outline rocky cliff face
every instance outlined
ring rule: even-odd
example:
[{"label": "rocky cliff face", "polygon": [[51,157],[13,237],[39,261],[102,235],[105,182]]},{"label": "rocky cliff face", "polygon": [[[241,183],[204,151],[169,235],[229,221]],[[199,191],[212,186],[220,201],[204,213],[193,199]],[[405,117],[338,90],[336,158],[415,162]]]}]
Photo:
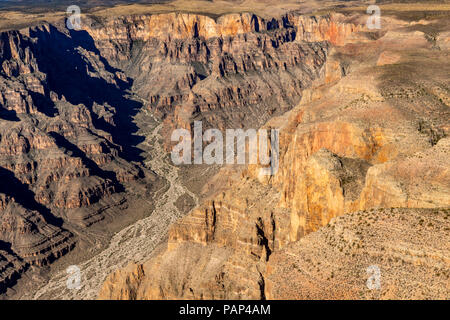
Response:
[{"label": "rocky cliff face", "polygon": [[[206,16],[191,14],[163,14],[112,18],[85,17],[82,31],[67,30],[62,22],[54,25],[47,24],[26,30],[5,32],[0,35],[0,188],[0,241],[6,276],[0,281],[1,291],[31,265],[43,266],[72,250],[83,239],[91,237],[89,229],[100,223],[108,223],[121,216],[134,214],[131,208],[148,208],[154,190],[161,184],[145,163],[148,156],[139,144],[146,139],[137,134],[139,127],[132,118],[143,108],[164,121],[163,136],[166,146],[170,143],[168,138],[173,128],[190,128],[193,120],[202,120],[205,128],[258,127],[275,115],[281,115],[297,104],[304,90],[317,80],[342,75],[339,63],[330,71],[327,63],[331,44],[341,45],[347,36],[358,29],[356,25],[345,22],[343,16],[305,17],[290,14],[278,19],[266,20],[251,14],[232,14],[213,19]],[[85,246],[92,248],[98,241],[90,239]]]},{"label": "rocky cliff face", "polygon": [[[447,88],[449,66],[441,52],[437,54],[430,43],[414,40],[418,35],[417,30],[403,29],[393,21],[391,28],[400,28],[402,49],[391,35],[359,33],[353,36],[351,42],[336,49],[328,58],[323,77],[312,82],[313,87],[305,91],[301,103],[284,115],[272,118],[265,126],[280,129],[280,170],[273,177],[259,176],[259,166],[250,166],[243,170],[222,169],[222,188],[187,216],[171,227],[167,246],[142,265],[130,265],[127,270],[119,270],[108,278],[98,296],[104,299],[162,299],[185,298],[190,299],[341,298],[444,298],[448,296],[449,253],[446,244],[448,230],[447,211],[437,209],[449,207],[449,171],[448,106],[440,88]],[[366,268],[378,264],[383,274],[382,290],[370,292],[366,285]],[[335,219],[343,214],[361,211],[348,218]],[[398,59],[384,59],[393,50]],[[420,243],[432,243],[432,250]],[[133,277],[136,269],[140,270],[139,277]],[[437,287],[427,288],[431,280]],[[368,226],[355,227],[359,222]],[[426,221],[430,228],[421,227]],[[437,208],[430,211],[418,208]],[[409,290],[413,282],[416,289]]]},{"label": "rocky cliff face", "polygon": [[93,37],[103,55],[128,72],[134,79],[134,90],[146,102],[146,106],[165,120],[166,140],[174,128],[189,128],[194,119],[203,121],[205,127],[223,128],[258,127],[273,116],[281,114],[292,108],[298,101],[303,90],[311,85],[312,80],[319,78],[324,71],[323,67],[328,55],[329,43],[340,44],[350,34],[359,28],[354,24],[339,22],[340,16],[314,17],[301,17],[289,14],[279,19],[265,20],[251,14],[233,14],[222,16],[215,20],[205,16],[173,13],[149,16],[124,17],[99,24],[94,22],[86,29]]},{"label": "rocky cliff face", "polygon": [[[266,290],[267,299],[447,299],[449,293],[448,244],[449,239],[448,222],[449,210],[425,209],[375,209],[350,214],[334,219],[325,227],[286,247],[273,255],[267,267]],[[373,290],[377,283],[370,278],[379,275],[379,288]]]}]

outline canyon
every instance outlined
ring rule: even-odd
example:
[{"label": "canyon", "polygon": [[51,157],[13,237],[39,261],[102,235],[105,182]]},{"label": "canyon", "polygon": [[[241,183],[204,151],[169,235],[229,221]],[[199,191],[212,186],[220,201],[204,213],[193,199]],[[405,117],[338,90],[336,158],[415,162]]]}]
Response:
[{"label": "canyon", "polygon": [[[157,174],[158,168],[148,164],[161,156],[155,153],[156,140],[149,145],[141,131],[150,132],[157,129],[163,144],[162,153],[169,148],[167,134],[176,128],[189,128],[193,119],[201,119],[207,126],[223,128],[232,125],[260,126],[272,116],[290,110],[298,100],[302,91],[323,74],[329,45],[325,40],[342,41],[337,31],[350,33],[355,26],[338,23],[334,17],[316,19],[287,15],[280,19],[265,20],[251,14],[228,15],[215,20],[205,15],[171,14],[126,17],[101,21],[84,19],[84,30],[68,30],[63,22],[2,33],[1,131],[2,223],[2,291],[14,283],[24,271],[47,266],[69,252],[89,251],[93,255],[108,245],[108,237],[113,236],[110,226],[116,224],[115,228],[152,213],[156,217],[154,196],[171,189],[173,182],[165,178],[166,173]],[[162,220],[174,218],[169,213],[161,212]],[[149,254],[159,240],[154,240],[145,253]],[[181,192],[172,203],[190,192]],[[165,231],[160,230],[157,237],[164,238]],[[164,230],[170,222],[160,222]]]},{"label": "canyon", "polygon": [[[170,227],[167,243],[144,263],[132,263],[110,275],[99,293],[99,299],[431,299],[446,299],[449,295],[449,203],[448,76],[448,52],[442,45],[437,50],[419,26],[390,17],[382,22],[389,26],[382,34],[352,27],[352,33],[333,45],[325,65],[324,74],[303,91],[301,101],[292,109],[279,116],[274,115],[262,128],[280,128],[280,171],[272,177],[259,176],[259,166],[249,165],[242,169],[226,167],[205,187],[205,191],[219,185],[223,186],[211,194],[195,209]],[[380,268],[383,284],[381,290],[371,290],[366,285],[366,269],[374,264]]]},{"label": "canyon", "polygon": [[[449,111],[448,18],[409,22],[393,15],[384,16],[382,30],[367,30],[364,15],[354,12],[307,15],[292,11],[271,17],[246,12],[211,15],[178,12],[114,16],[85,15],[81,30],[68,30],[63,20],[0,33],[0,292],[5,298],[46,299],[390,299],[449,298],[449,246],[450,168]],[[169,137],[175,129],[193,130],[194,121],[202,121],[203,128],[280,129],[280,170],[273,176],[260,175],[261,166],[174,166],[168,155],[174,144]],[[383,290],[371,291],[366,288],[366,268],[372,264],[382,268]],[[66,285],[66,266],[76,263],[82,272],[81,290],[70,290]]]}]

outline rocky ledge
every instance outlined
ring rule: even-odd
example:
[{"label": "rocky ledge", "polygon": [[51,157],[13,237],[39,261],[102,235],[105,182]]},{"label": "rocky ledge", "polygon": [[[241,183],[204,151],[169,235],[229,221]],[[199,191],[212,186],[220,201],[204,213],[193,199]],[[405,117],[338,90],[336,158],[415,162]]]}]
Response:
[{"label": "rocky ledge", "polygon": [[360,27],[341,15],[310,17],[288,14],[276,19],[264,19],[252,14],[232,14],[213,19],[204,15],[174,13],[155,15],[139,15],[110,18],[86,16],[83,22],[83,30],[68,30],[63,21],[0,34],[0,208],[0,249],[5,252],[5,277],[0,278],[0,286],[5,289],[29,266],[45,266],[83,243],[82,250],[93,251],[100,246],[107,228],[95,226],[136,215],[136,211],[151,211],[152,197],[163,181],[146,164],[150,155],[141,147],[146,138],[139,131],[150,123],[136,123],[135,116],[149,111],[164,123],[162,132],[165,146],[170,147],[169,134],[174,128],[190,128],[194,120],[202,120],[205,128],[258,127],[274,116],[282,114],[297,105],[304,90],[318,80],[326,78],[330,81],[346,72],[339,63],[328,64],[331,45],[342,45],[346,38]]},{"label": "rocky ledge", "polygon": [[[303,94],[302,101],[290,111],[267,122],[265,128],[280,128],[280,170],[273,176],[260,176],[260,166],[249,166],[244,169],[225,168],[204,188],[210,195],[202,204],[170,228],[168,242],[144,264],[133,264],[110,275],[99,294],[100,299],[350,299],[398,299],[427,298],[446,299],[449,295],[449,275],[448,221],[450,168],[448,82],[448,51],[443,47],[438,50],[418,25],[387,17],[384,22],[387,27],[383,32],[355,32],[340,46],[333,46],[324,68],[330,76],[318,78]],[[373,291],[365,285],[369,275],[365,271],[375,264],[381,272],[381,287]],[[436,23],[448,25],[448,18]]]}]

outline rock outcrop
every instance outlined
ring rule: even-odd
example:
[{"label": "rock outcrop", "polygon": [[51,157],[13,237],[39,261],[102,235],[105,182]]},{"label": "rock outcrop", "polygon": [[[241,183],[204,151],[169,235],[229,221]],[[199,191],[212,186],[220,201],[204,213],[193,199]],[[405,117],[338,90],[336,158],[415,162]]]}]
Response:
[{"label": "rock outcrop", "polygon": [[135,16],[108,20],[100,24],[94,22],[85,28],[95,41],[103,55],[126,71],[134,80],[134,88],[137,94],[146,101],[146,105],[165,120],[165,139],[170,142],[170,133],[177,128],[190,128],[194,119],[203,121],[204,128],[259,127],[270,118],[288,111],[298,102],[303,90],[311,85],[312,81],[322,76],[329,49],[328,43],[341,44],[353,32],[360,28],[352,23],[345,23],[343,16],[305,17],[289,14],[277,19],[266,20],[249,13],[224,15],[215,20],[209,17],[192,14],[173,13],[148,16]]},{"label": "rock outcrop", "polygon": [[[129,267],[142,269],[143,276],[122,294],[122,287],[130,275],[121,269],[108,278],[99,294],[100,299],[117,299],[131,297],[138,299],[265,299],[310,298],[323,299],[376,298],[388,299],[433,298],[444,299],[448,296],[449,256],[448,247],[449,169],[448,107],[445,102],[448,94],[437,88],[447,87],[449,66],[443,53],[437,54],[432,44],[425,41],[415,45],[418,32],[401,30],[402,48],[395,41],[394,33],[368,35],[363,32],[355,35],[350,43],[334,49],[328,56],[326,68],[330,77],[323,76],[312,82],[313,87],[305,91],[301,102],[292,110],[267,122],[265,128],[280,128],[280,168],[274,176],[260,176],[260,166],[249,166],[242,170],[227,168],[222,170],[221,175],[230,177],[222,181],[220,189],[197,208],[170,228],[168,244],[143,264]],[[382,271],[382,290],[369,291],[366,286],[366,268],[377,264]],[[393,49],[398,57],[394,60],[387,59],[385,52]],[[437,285],[429,287],[429,280]],[[393,24],[391,29],[402,28]],[[419,227],[426,222],[429,227]]]},{"label": "rock outcrop", "polygon": [[3,32],[0,36],[0,192],[0,238],[23,265],[9,263],[7,267],[19,274],[30,265],[43,266],[73,249],[81,239],[87,239],[89,248],[98,244],[87,228],[112,221],[118,216],[134,214],[128,206],[147,208],[160,181],[145,164],[147,155],[138,144],[146,139],[136,134],[139,128],[133,118],[142,109],[149,111],[164,121],[163,136],[165,146],[170,147],[170,134],[174,128],[190,128],[194,120],[202,120],[205,128],[258,127],[272,117],[288,111],[298,103],[303,91],[320,78],[337,79],[343,72],[338,62],[328,63],[331,45],[342,45],[346,37],[360,28],[340,15],[309,17],[287,14],[278,19],[264,19],[249,13],[224,15],[217,19],[195,14],[175,13],[108,18],[87,16],[83,18],[83,30],[68,30],[63,22],[41,25],[24,30]]},{"label": "rock outcrop", "polygon": [[[26,270],[26,266],[19,257],[9,250],[9,251],[0,250],[0,283],[2,283],[2,287],[0,293],[4,293],[7,286],[14,285],[18,278],[20,278],[21,273]],[[4,245],[2,242],[2,248]]]}]

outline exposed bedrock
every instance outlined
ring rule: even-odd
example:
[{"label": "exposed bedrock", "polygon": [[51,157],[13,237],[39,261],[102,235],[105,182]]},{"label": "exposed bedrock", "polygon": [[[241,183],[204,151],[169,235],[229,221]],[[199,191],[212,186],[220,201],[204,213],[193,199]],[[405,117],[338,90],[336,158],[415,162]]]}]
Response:
[{"label": "exposed bedrock", "polygon": [[[251,14],[224,15],[215,20],[205,16],[192,14],[163,14],[140,16],[126,16],[112,19],[85,17],[82,31],[67,30],[64,23],[46,24],[25,30],[3,32],[0,36],[0,171],[1,180],[0,239],[11,252],[5,259],[8,272],[0,284],[13,283],[13,279],[30,265],[44,265],[66,253],[75,246],[86,228],[119,215],[131,214],[126,208],[142,201],[142,209],[150,205],[153,190],[158,187],[160,179],[143,164],[147,154],[138,146],[146,138],[137,134],[139,127],[132,119],[143,107],[164,121],[163,138],[168,148],[170,134],[174,128],[189,128],[194,120],[204,120],[204,128],[212,127],[221,128],[258,127],[274,116],[283,114],[297,104],[305,88],[322,79],[335,80],[345,72],[339,61],[330,58],[331,45],[342,45],[348,35],[360,28],[341,16],[305,17],[290,14],[278,19],[265,20]],[[269,251],[270,242],[262,240]],[[265,238],[265,231],[261,230],[259,237]]]},{"label": "exposed bedrock", "polygon": [[204,121],[204,127],[229,128],[258,127],[275,115],[282,114],[297,104],[303,90],[311,85],[312,81],[322,76],[329,51],[329,43],[342,44],[344,39],[359,28],[355,24],[340,22],[340,16],[306,17],[287,15],[278,20],[265,20],[251,14],[232,14],[223,16],[215,20],[205,16],[172,13],[150,16],[125,17],[91,25],[85,28],[93,37],[103,55],[128,72],[134,79],[133,87],[137,94],[146,101],[146,105],[163,118],[165,122],[164,135],[167,145],[173,128],[190,128],[194,119]]},{"label": "exposed bedrock", "polygon": [[18,275],[30,265],[42,266],[60,257],[72,249],[78,241],[72,229],[82,230],[108,217],[120,215],[127,206],[127,200],[136,195],[128,191],[132,188],[140,190],[148,196],[157,180],[156,176],[142,165],[142,151],[134,146],[144,139],[134,135],[138,128],[130,120],[142,104],[129,98],[124,90],[132,84],[121,72],[111,67],[98,52],[87,34],[71,34],[66,30],[46,24],[23,33],[15,31],[2,33],[0,37],[0,174],[1,180],[0,239],[14,254],[19,263],[8,264],[10,276],[2,278],[0,286],[13,284]]},{"label": "exposed bedrock", "polygon": [[[261,176],[259,166],[249,166],[244,169],[226,168],[206,188],[219,184],[219,189],[189,214],[170,227],[168,244],[146,262],[116,271],[105,282],[98,297],[109,299],[246,299],[285,299],[289,298],[336,299],[363,298],[376,299],[447,298],[449,293],[448,209],[450,205],[449,139],[448,80],[449,65],[445,61],[449,53],[436,52],[431,43],[414,41],[422,33],[400,28],[399,37],[404,40],[400,49],[391,31],[384,35],[355,34],[350,43],[337,48],[325,66],[332,78],[322,77],[312,83],[312,88],[305,90],[301,102],[283,115],[272,117],[263,127],[280,129],[280,168],[274,176]],[[382,275],[381,289],[372,291],[367,287],[367,267],[378,265]],[[398,58],[391,60],[385,58],[392,49]],[[131,277],[139,269],[139,277]]]}]

